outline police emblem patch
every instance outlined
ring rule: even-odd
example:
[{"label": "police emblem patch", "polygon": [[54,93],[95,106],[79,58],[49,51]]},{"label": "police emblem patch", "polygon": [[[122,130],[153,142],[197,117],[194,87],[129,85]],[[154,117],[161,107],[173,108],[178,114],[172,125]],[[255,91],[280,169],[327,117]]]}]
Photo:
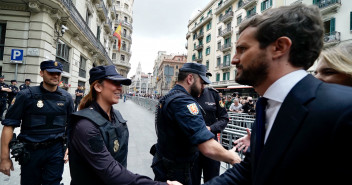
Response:
[{"label": "police emblem patch", "polygon": [[58,66],[58,63],[56,62],[53,63],[55,64],[53,65]]},{"label": "police emblem patch", "polygon": [[119,148],[119,144],[118,140],[116,140],[114,141],[114,145],[113,149],[115,153],[117,152]]},{"label": "police emblem patch", "polygon": [[199,113],[199,110],[196,104],[194,103],[187,105],[187,107],[191,114],[196,115]]},{"label": "police emblem patch", "polygon": [[42,100],[38,100],[37,105],[38,108],[42,108],[44,105]]},{"label": "police emblem patch", "polygon": [[220,99],[219,103],[222,108],[224,108],[224,104]]}]

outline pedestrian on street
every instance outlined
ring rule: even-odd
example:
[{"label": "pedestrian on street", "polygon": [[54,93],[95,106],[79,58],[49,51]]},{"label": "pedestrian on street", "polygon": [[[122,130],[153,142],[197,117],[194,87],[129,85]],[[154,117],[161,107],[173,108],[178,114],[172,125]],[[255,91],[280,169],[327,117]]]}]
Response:
[{"label": "pedestrian on street", "polygon": [[83,87],[80,85],[78,85],[77,89],[75,91],[75,96],[76,94],[75,100],[75,104],[74,111],[77,111],[79,105],[84,95]]},{"label": "pedestrian on street", "polygon": [[205,156],[214,160],[223,161],[232,164],[242,161],[234,149],[229,150],[225,149],[214,139],[215,135],[209,131],[203,118],[202,109],[194,98],[198,97],[204,88],[204,84],[211,84],[210,80],[206,76],[206,66],[198,63],[187,63],[179,70],[178,81],[172,90],[160,100],[156,114],[156,130],[158,139],[156,144],[151,148],[151,152],[154,156],[152,166],[155,176],[155,180],[164,181],[167,179],[176,180],[186,185],[192,185],[191,173],[193,165],[198,156],[199,151]]},{"label": "pedestrian on street", "polygon": [[268,184],[272,185],[319,184],[323,185],[334,184],[345,184],[350,182],[350,174],[352,174],[352,150],[346,150],[340,153],[332,160],[326,163],[326,146],[333,146],[337,148],[344,148],[352,145],[351,135],[352,129],[352,88],[335,84],[324,83],[306,72],[313,64],[319,55],[323,46],[324,29],[319,8],[313,5],[309,6],[299,3],[293,5],[270,9],[241,23],[239,30],[239,37],[236,43],[236,53],[232,60],[232,64],[236,65],[237,71],[235,80],[241,84],[253,86],[257,93],[261,96],[256,105],[256,120],[252,130],[250,145],[250,150],[245,153],[244,161],[235,165],[220,176],[208,181],[205,185],[239,185],[250,184],[261,185]]},{"label": "pedestrian on street", "polygon": [[118,110],[114,109],[113,105],[118,103],[122,89],[122,85],[131,85],[131,80],[120,75],[113,64],[109,66],[99,66],[95,67],[90,70],[90,91],[82,100],[78,111],[73,114],[70,126],[70,136],[69,140],[70,160],[71,185],[87,185],[122,184],[135,185],[139,184],[148,185],[156,185],[167,184],[162,182],[154,182],[148,177],[134,174],[126,169],[127,165],[128,142],[129,134],[126,122]]},{"label": "pedestrian on street", "polygon": [[4,77],[5,79],[4,75],[0,75],[0,121],[2,121],[2,119],[5,109],[6,111],[7,105],[7,101],[8,93],[12,92],[8,85],[5,83],[4,82]]},{"label": "pedestrian on street", "polygon": [[[206,87],[202,92],[200,96],[195,98],[199,104],[203,109],[205,113],[203,116],[206,126],[206,128],[214,134],[213,140],[219,141],[217,135],[223,131],[227,125],[229,121],[228,115],[226,110],[224,106],[221,102],[221,99],[217,90],[211,87]],[[199,153],[199,157],[195,161],[192,172],[192,185],[200,185],[201,181],[202,174],[203,172],[203,181],[206,182],[214,177],[219,176],[220,172],[220,162],[212,159],[205,156],[201,153]],[[207,76],[211,76],[211,73],[207,73]]]},{"label": "pedestrian on street", "polygon": [[29,87],[30,87],[31,80],[29,79],[25,79],[25,83],[21,85],[20,86],[20,90],[23,90],[28,88]]},{"label": "pedestrian on street", "polygon": [[19,91],[19,88],[15,85],[17,85],[17,81],[15,80],[11,80],[11,85],[9,87],[11,90],[12,91],[8,93],[8,107],[10,107],[12,101]]},{"label": "pedestrian on street", "polygon": [[10,170],[13,170],[13,164],[10,158],[10,153],[9,144],[11,139],[13,139],[13,132],[15,127],[21,127],[20,133],[17,138],[18,145],[12,146],[12,154],[21,166],[21,185],[33,185],[48,184],[59,185],[63,175],[64,164],[68,161],[66,145],[66,128],[69,117],[73,110],[73,103],[71,95],[58,86],[61,79],[61,74],[64,66],[59,62],[48,60],[40,63],[40,76],[44,79],[39,86],[30,87],[19,92],[13,101],[2,123],[4,126],[2,131],[1,144],[1,154],[0,171],[6,175],[10,176]]}]

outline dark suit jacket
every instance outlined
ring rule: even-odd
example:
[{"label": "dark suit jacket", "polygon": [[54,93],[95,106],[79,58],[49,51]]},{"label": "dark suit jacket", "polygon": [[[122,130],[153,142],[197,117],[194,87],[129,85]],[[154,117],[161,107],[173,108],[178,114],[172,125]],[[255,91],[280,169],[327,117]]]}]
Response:
[{"label": "dark suit jacket", "polygon": [[327,184],[352,184],[352,88],[333,84],[324,83],[310,75],[308,75],[295,85],[285,99],[278,113],[265,145],[261,156],[258,161],[255,161],[255,148],[255,133],[256,128],[253,127],[250,150],[243,161],[227,171],[219,177],[214,178],[206,184],[215,184],[224,185],[231,184],[235,185],[239,184],[266,185],[314,184],[318,185]]}]

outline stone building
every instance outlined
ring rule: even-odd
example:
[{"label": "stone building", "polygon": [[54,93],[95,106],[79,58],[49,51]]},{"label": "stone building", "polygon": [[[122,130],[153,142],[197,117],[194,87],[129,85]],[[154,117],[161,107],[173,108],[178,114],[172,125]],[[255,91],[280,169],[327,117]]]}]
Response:
[{"label": "stone building", "polygon": [[[129,69],[129,64],[119,65],[121,63],[111,60],[114,50],[113,46],[117,38],[113,36],[114,28],[118,19],[117,18],[120,6],[114,5],[115,0],[12,0],[10,1],[1,1],[0,6],[0,59],[1,73],[5,75],[6,82],[16,78],[19,84],[23,83],[26,78],[32,79],[32,85],[38,85],[42,80],[39,74],[40,69],[39,65],[41,61],[50,59],[60,61],[64,66],[64,71],[62,74],[62,81],[69,86],[68,90],[72,95],[78,84],[88,88],[89,71],[92,67],[100,65],[110,65],[115,64],[125,77]],[[134,0],[129,0],[129,12],[132,12],[131,8]],[[17,60],[23,55],[23,61]],[[131,18],[128,23],[132,23]]]},{"label": "stone building", "polygon": [[236,86],[240,85],[234,81],[236,73],[235,67],[231,65],[231,60],[235,53],[235,44],[238,37],[238,29],[240,24],[243,20],[247,19],[256,14],[260,14],[271,8],[297,3],[314,4],[320,8],[323,18],[325,30],[324,47],[328,47],[347,40],[352,40],[352,1],[346,0],[211,0],[198,14],[189,21],[188,28],[186,48],[187,50],[188,62],[196,62],[204,64],[212,74],[211,81],[214,82],[210,85],[217,88],[223,88]]}]

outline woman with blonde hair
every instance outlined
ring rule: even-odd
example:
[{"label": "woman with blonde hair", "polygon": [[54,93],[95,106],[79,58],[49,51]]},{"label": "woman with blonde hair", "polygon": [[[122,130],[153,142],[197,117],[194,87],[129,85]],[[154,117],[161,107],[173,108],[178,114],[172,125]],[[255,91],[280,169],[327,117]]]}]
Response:
[{"label": "woman with blonde hair", "polygon": [[78,111],[71,115],[69,138],[69,147],[70,155],[69,159],[71,178],[71,185],[87,185],[124,184],[135,185],[139,184],[152,185],[160,185],[167,183],[153,181],[148,177],[132,173],[126,169],[127,163],[127,155],[129,134],[125,120],[121,116],[120,112],[111,106],[118,103],[122,89],[122,85],[131,85],[131,80],[123,77],[117,71],[114,65],[109,66],[99,66],[95,67],[90,70],[90,91],[81,101]]},{"label": "woman with blonde hair", "polygon": [[315,77],[325,82],[330,83],[334,83],[348,86],[352,86],[352,42],[345,42],[333,47],[328,48],[322,51],[322,52],[318,59],[315,73]]}]

